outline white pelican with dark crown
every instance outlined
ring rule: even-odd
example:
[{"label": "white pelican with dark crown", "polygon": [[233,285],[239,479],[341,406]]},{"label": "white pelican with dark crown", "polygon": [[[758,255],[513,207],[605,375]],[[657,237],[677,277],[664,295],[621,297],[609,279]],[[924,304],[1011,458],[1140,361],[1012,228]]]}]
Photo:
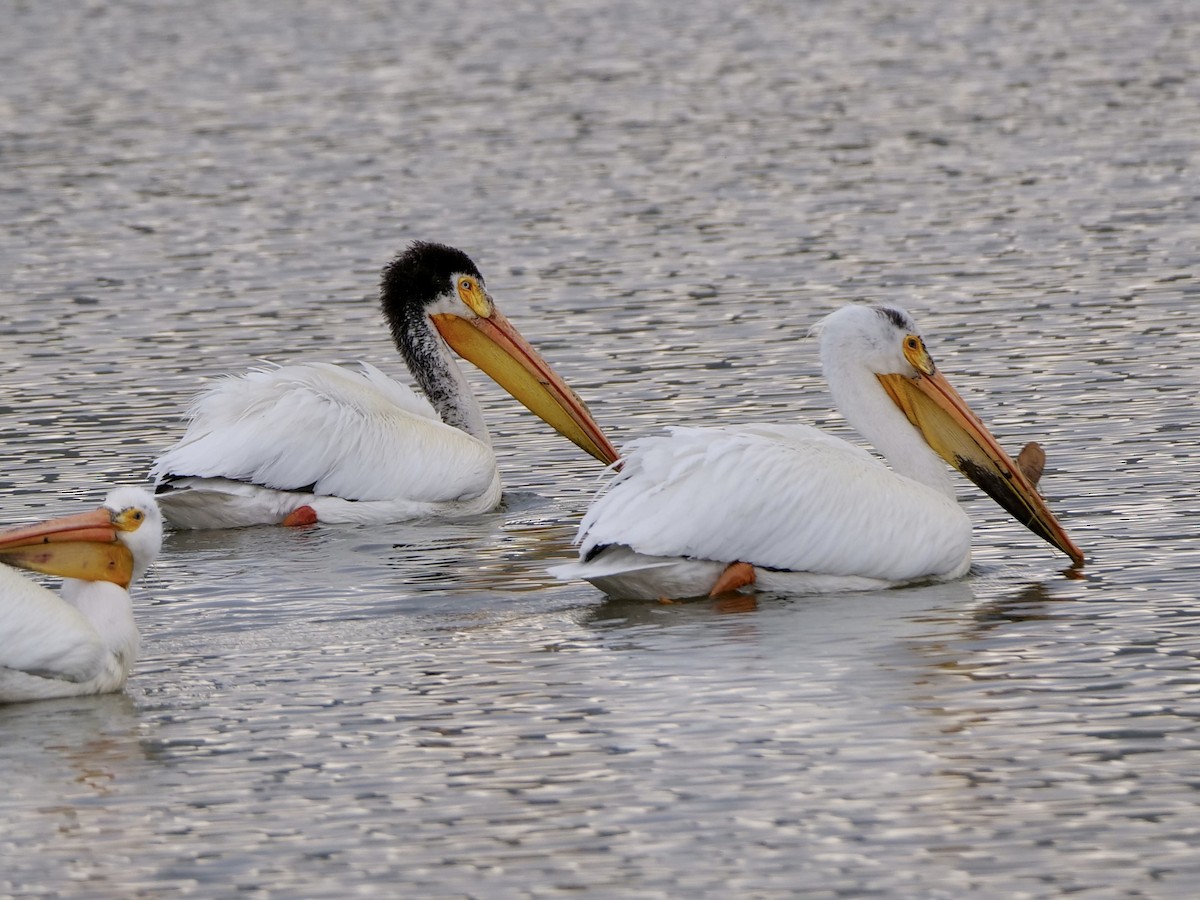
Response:
[{"label": "white pelican with dark crown", "polygon": [[890,468],[866,451],[839,438],[802,424],[767,424],[724,427],[680,427],[629,443],[619,471],[589,508],[579,528],[580,561],[553,569],[558,577],[586,579],[613,597],[678,598],[720,593],[753,584],[762,589],[792,592],[859,590],[962,577],[971,565],[971,525],[958,503],[946,462],[964,474],[1024,525],[1082,566],[1083,556],[1050,511],[1030,478],[1007,454],[936,367],[911,316],[901,308],[854,305],[837,310],[818,324],[822,368],[836,405],[847,421],[887,459]]},{"label": "white pelican with dark crown", "polygon": [[565,437],[607,464],[618,456],[585,405],[497,309],[476,265],[462,251],[437,243],[415,242],[382,271],[381,306],[396,344],[424,397],[365,363],[358,371],[323,363],[306,363],[259,369],[223,380],[195,399],[183,438],[155,461],[151,472],[165,517],[178,528],[225,528],[259,524],[382,523],[419,517],[469,515],[494,509],[501,499],[500,477],[483,413],[450,349],[469,360]]},{"label": "white pelican with dark crown", "polygon": [[[125,487],[110,491],[101,509],[0,532],[0,702],[13,702],[112,692],[122,688],[137,657],[139,641],[128,588],[157,557],[162,541],[163,523],[153,497],[141,488]],[[58,595],[20,574],[12,566],[65,578]]]}]

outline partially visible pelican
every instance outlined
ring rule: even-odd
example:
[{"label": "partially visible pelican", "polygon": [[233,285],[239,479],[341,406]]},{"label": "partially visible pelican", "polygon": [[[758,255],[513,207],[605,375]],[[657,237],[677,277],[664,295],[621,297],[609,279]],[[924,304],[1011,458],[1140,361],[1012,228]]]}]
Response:
[{"label": "partially visible pelican", "polygon": [[[101,509],[0,532],[0,663],[0,703],[112,692],[122,688],[137,657],[139,641],[128,590],[158,555],[162,541],[163,523],[154,498],[141,488],[125,487],[110,491]],[[12,566],[64,577],[59,595],[22,576]]]},{"label": "partially visible pelican", "polygon": [[869,589],[923,580],[951,580],[966,574],[970,564],[971,526],[957,500],[945,461],[957,468],[1027,527],[1082,565],[1083,555],[1056,520],[1030,480],[1005,452],[933,363],[914,321],[903,308],[847,306],[827,316],[818,327],[823,371],[838,410],[891,463],[891,469],[863,449],[811,427],[798,424],[759,424],[712,428],[676,427],[667,435],[639,439],[628,444],[622,468],[588,510],[579,528],[580,561],[553,569],[561,578],[584,578],[612,596],[629,598],[688,597],[721,592],[754,583],[763,589],[798,592]]},{"label": "partially visible pelican", "polygon": [[151,470],[166,519],[179,528],[220,528],[259,524],[382,523],[424,516],[468,515],[494,509],[501,499],[500,477],[482,410],[451,352],[451,348],[484,371],[529,409],[578,446],[607,464],[618,456],[585,405],[497,309],[478,269],[464,252],[438,243],[415,242],[382,271],[381,306],[396,344],[423,393],[423,398],[368,364],[356,371],[321,362],[260,369],[221,381],[195,399],[183,439],[156,460]]}]

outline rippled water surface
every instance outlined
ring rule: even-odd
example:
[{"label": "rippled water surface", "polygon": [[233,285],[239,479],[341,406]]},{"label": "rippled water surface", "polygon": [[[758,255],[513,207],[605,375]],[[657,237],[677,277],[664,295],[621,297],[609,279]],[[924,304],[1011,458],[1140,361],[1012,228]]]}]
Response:
[{"label": "rippled water surface", "polygon": [[500,512],[452,523],[174,534],[136,598],[144,655],[123,695],[0,708],[0,895],[97,897],[194,895],[627,896],[1191,896],[1200,874],[1200,577],[1196,391],[1200,258],[1200,13],[1188,2],[686,2],[14,3],[0,28],[0,479],[4,520],[82,509],[112,483],[142,480],[152,458],[179,436],[185,402],[208,379],[267,360],[367,360],[404,376],[374,306],[378,267],[411,238],[442,239],[470,252],[506,313],[579,391],[618,444],[671,423],[804,420],[846,433],[819,378],[810,326],[846,300],[899,301],[922,322],[931,353],[1007,445],[1040,439],[1050,458],[1042,488],[1089,559],[1084,580],[1063,578],[1064,562],[963,482],[962,497],[976,523],[975,568],[961,583],[865,594],[665,605],[608,602],[588,585],[555,583],[545,567],[564,558],[599,468],[480,378],[507,492]]}]

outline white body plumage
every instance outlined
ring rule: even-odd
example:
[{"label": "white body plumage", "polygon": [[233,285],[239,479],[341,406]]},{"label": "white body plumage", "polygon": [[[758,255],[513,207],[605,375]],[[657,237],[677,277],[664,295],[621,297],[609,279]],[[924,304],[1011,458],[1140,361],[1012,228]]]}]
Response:
[{"label": "white body plumage", "polygon": [[809,426],[761,424],[718,428],[670,428],[667,435],[639,439],[625,447],[625,465],[586,514],[580,526],[581,559],[607,547],[590,561],[558,567],[555,574],[585,578],[610,595],[627,597],[694,596],[706,593],[729,561],[744,560],[754,564],[759,587],[790,592],[869,589],[924,579],[952,579],[965,573],[970,563],[970,522],[952,496],[894,472],[864,450]]},{"label": "white body plumage", "polygon": [[181,441],[156,460],[150,475],[158,481],[174,471],[193,474],[173,480],[159,498],[171,523],[180,528],[220,528],[279,522],[300,506],[313,507],[320,521],[332,523],[388,522],[429,515],[468,515],[493,509],[502,495],[499,473],[486,430],[478,437],[443,422],[429,402],[368,363],[356,371],[323,362],[260,369],[225,378],[198,396],[191,406],[189,426]]}]

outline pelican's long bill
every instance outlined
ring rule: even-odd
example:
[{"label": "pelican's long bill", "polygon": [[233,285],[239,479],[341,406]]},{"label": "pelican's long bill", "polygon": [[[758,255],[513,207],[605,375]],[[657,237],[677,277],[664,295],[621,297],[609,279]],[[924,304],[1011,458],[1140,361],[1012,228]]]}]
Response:
[{"label": "pelican's long bill", "polygon": [[489,315],[468,319],[449,313],[433,314],[431,318],[441,335],[456,352],[486,373],[516,399],[561,434],[607,465],[617,460],[619,454],[605,436],[584,403],[502,314],[493,308]]},{"label": "pelican's long bill", "polygon": [[1084,554],[1070,539],[1034,486],[944,376],[938,371],[919,337],[910,334],[905,343],[905,356],[917,371],[916,375],[884,374],[876,375],[892,399],[935,451],[979,487],[1027,528],[1068,555],[1076,567],[1084,564]]},{"label": "pelican's long bill", "polygon": [[118,541],[118,528],[109,509],[101,508],[94,511],[48,520],[37,524],[0,531],[0,563],[46,574],[91,581],[108,581],[128,588],[133,573],[133,557],[128,548]]}]

